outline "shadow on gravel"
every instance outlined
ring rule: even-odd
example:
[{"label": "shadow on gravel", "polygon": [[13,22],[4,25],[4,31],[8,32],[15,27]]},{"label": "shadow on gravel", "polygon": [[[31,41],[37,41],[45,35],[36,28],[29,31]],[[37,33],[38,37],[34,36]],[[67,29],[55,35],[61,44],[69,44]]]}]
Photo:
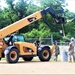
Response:
[{"label": "shadow on gravel", "polygon": [[[17,64],[28,63],[43,63],[40,61],[19,61],[16,63],[9,63],[6,61],[0,61],[0,64]],[[45,61],[44,63],[46,63]],[[50,62],[50,61],[49,60],[49,62]]]}]

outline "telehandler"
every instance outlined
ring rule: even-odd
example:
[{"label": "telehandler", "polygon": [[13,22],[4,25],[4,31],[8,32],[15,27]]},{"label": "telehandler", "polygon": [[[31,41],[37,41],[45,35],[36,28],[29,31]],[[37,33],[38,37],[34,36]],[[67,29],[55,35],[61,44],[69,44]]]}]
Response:
[{"label": "telehandler", "polygon": [[36,21],[41,18],[47,14],[50,14],[56,21],[56,23],[60,24],[65,23],[65,19],[63,17],[56,14],[55,15],[55,11],[50,7],[47,8],[43,10],[39,11],[38,11],[20,20],[2,29],[0,29],[0,59],[4,57],[5,57],[8,63],[17,63],[19,59],[19,57],[20,57],[24,58],[22,59],[26,61],[30,61],[32,60],[34,56],[38,56],[41,61],[49,61],[51,57],[51,53],[52,54],[55,47],[55,46],[54,44],[51,50],[49,46],[39,46],[35,47],[37,46],[33,43],[31,43],[25,42],[24,36],[19,34],[15,34],[13,33],[28,25]]}]

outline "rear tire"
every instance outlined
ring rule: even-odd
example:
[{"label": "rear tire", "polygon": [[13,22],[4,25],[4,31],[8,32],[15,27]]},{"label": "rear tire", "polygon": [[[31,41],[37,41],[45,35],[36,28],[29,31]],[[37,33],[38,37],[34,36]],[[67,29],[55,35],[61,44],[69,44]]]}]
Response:
[{"label": "rear tire", "polygon": [[39,56],[40,61],[49,61],[51,57],[51,53],[49,49],[47,48],[45,48],[38,53],[38,58]]},{"label": "rear tire", "polygon": [[34,57],[22,57],[24,61],[31,61],[33,58]]},{"label": "rear tire", "polygon": [[14,48],[12,48],[6,56],[5,56],[8,63],[17,63],[19,59],[19,53],[18,49]]}]

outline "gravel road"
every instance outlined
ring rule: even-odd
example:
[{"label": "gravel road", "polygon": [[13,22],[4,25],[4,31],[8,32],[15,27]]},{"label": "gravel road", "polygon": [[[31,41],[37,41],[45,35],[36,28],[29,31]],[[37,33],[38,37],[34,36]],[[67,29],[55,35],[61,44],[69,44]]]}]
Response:
[{"label": "gravel road", "polygon": [[2,75],[7,74],[21,74],[19,75],[23,74],[27,74],[25,75],[30,74],[52,74],[50,75],[55,74],[75,74],[75,64],[73,61],[72,63],[66,62],[55,62],[51,61],[47,62],[40,62],[39,60],[35,61],[28,62],[20,61],[18,63],[14,64],[10,64],[8,63],[4,60],[2,61],[0,61],[0,74],[4,74]]}]

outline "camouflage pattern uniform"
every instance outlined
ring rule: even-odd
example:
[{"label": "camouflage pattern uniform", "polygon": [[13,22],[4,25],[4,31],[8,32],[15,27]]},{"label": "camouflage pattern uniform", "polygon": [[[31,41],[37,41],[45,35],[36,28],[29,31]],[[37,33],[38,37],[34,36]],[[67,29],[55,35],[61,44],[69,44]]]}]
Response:
[{"label": "camouflage pattern uniform", "polygon": [[59,47],[56,45],[55,51],[54,54],[55,58],[54,59],[56,62],[58,58],[58,56],[60,53]]},{"label": "camouflage pattern uniform", "polygon": [[70,46],[68,51],[69,55],[69,62],[72,62],[72,57],[74,62],[75,62],[74,50],[74,46],[75,44],[73,38],[70,43]]}]

